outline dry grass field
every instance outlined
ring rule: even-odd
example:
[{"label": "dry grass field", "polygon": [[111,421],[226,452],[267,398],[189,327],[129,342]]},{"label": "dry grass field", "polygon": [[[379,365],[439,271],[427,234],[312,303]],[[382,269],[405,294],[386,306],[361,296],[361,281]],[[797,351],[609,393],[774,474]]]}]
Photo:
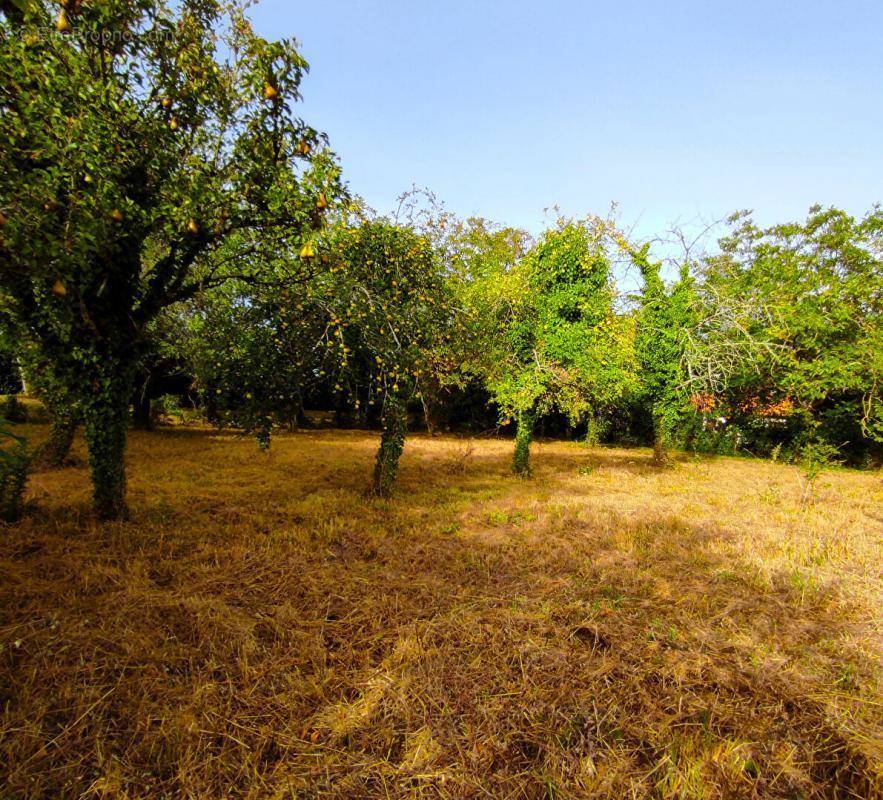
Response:
[{"label": "dry grass field", "polygon": [[573,443],[540,443],[534,453],[535,478],[524,482],[508,475],[511,441],[413,437],[406,444],[398,496],[387,502],[364,497],[377,437],[363,432],[319,431],[278,436],[267,456],[250,440],[202,429],[180,428],[130,436],[130,523],[101,525],[91,521],[81,442],[75,466],[32,477],[28,518],[0,534],[0,798],[13,798],[873,798],[883,796],[880,617],[883,528],[883,480],[878,472],[826,471],[807,502],[798,468],[742,459],[683,457],[671,471],[654,469],[647,450],[589,449]]}]

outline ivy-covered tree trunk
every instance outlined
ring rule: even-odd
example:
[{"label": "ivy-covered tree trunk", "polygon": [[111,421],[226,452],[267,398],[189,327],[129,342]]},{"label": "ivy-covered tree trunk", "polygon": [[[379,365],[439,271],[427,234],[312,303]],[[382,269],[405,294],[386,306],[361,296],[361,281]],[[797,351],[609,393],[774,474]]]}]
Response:
[{"label": "ivy-covered tree trunk", "polygon": [[16,522],[21,518],[24,503],[23,498],[31,463],[25,439],[15,435],[5,428],[0,427],[0,439],[4,446],[0,451],[0,521],[11,523]]},{"label": "ivy-covered tree trunk", "polygon": [[72,446],[79,420],[79,411],[69,406],[63,407],[48,408],[51,417],[49,438],[41,447],[34,456],[34,466],[40,468],[56,468],[62,466],[68,456]]},{"label": "ivy-covered tree trunk", "polygon": [[399,460],[403,450],[407,424],[407,408],[404,398],[395,393],[388,393],[384,400],[381,422],[382,428],[381,441],[374,472],[373,490],[376,495],[386,498],[390,495],[395,484]]},{"label": "ivy-covered tree trunk", "polygon": [[594,410],[589,413],[587,419],[587,423],[585,439],[585,444],[589,446],[594,447],[599,445],[604,431],[604,421],[600,412]]},{"label": "ivy-covered tree trunk", "polygon": [[125,518],[127,511],[125,500],[126,479],[124,459],[127,433],[131,384],[123,376],[118,375],[110,379],[102,391],[97,391],[83,402],[84,431],[88,450],[88,458],[93,486],[93,505],[95,513],[100,519],[113,520]]},{"label": "ivy-covered tree trunk", "polygon": [[535,421],[535,414],[533,410],[523,411],[518,414],[515,442],[515,450],[513,462],[513,472],[517,475],[523,477],[529,476],[531,472],[529,464],[530,445],[533,437]]},{"label": "ivy-covered tree trunk", "polygon": [[669,453],[669,425],[665,415],[660,413],[653,416],[653,461],[656,466],[665,467],[671,465],[671,459]]}]

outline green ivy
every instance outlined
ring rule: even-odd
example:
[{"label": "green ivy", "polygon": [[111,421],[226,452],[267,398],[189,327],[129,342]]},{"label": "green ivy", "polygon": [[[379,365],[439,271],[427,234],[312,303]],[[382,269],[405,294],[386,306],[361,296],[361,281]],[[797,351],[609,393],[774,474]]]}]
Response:
[{"label": "green ivy", "polygon": [[19,521],[23,506],[23,496],[30,467],[30,458],[26,439],[13,433],[9,424],[5,419],[0,418],[0,520],[9,523]]},{"label": "green ivy", "polygon": [[684,362],[688,339],[695,325],[696,313],[693,279],[686,264],[682,269],[679,279],[671,289],[667,289],[661,277],[661,263],[650,260],[648,244],[638,249],[629,248],[630,255],[640,271],[644,282],[637,319],[635,347],[639,365],[640,385],[637,393],[652,422],[654,462],[661,467],[671,463],[670,450],[672,435],[688,406],[689,388]]},{"label": "green ivy", "polygon": [[529,460],[530,446],[532,441],[535,421],[535,413],[531,410],[518,412],[515,442],[515,448],[513,460],[513,472],[520,477],[528,477],[531,473]]},{"label": "green ivy", "polygon": [[518,474],[529,475],[528,460],[534,420],[541,414],[558,409],[574,424],[612,406],[635,382],[631,321],[614,311],[614,290],[609,259],[604,244],[605,225],[596,219],[587,223],[562,220],[556,228],[545,232],[536,245],[504,274],[489,275],[487,293],[504,293],[510,302],[497,306],[500,335],[491,340],[478,364],[504,420],[515,418],[518,422],[514,468]]},{"label": "green ivy", "polygon": [[381,440],[376,459],[373,481],[373,492],[381,497],[388,497],[392,493],[397,477],[399,459],[403,451],[407,426],[407,405],[399,393],[388,393],[384,401],[381,422],[382,429]]}]

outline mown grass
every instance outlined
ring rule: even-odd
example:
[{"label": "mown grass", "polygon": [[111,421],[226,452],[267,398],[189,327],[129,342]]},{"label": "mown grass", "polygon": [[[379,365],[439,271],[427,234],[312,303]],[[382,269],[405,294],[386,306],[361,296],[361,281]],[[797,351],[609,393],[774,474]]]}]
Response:
[{"label": "mown grass", "polygon": [[869,798],[883,796],[880,671],[881,545],[883,537],[883,481],[880,474],[836,470],[822,475],[808,504],[797,468],[750,460],[683,458],[671,471],[652,468],[649,452],[543,442],[534,453],[535,477],[528,482],[509,476],[510,441],[412,437],[405,448],[399,495],[387,502],[364,496],[377,439],[368,433],[331,431],[279,435],[267,457],[250,440],[199,429],[167,429],[130,438],[130,522],[104,525],[91,521],[81,445],[74,466],[32,477],[28,518],[0,535],[0,763],[7,797],[206,798],[481,798]]}]

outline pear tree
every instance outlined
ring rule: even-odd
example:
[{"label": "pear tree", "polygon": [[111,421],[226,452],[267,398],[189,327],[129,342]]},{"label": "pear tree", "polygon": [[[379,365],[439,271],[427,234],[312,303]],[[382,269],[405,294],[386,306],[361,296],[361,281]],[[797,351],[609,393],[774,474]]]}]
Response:
[{"label": "pear tree", "polygon": [[518,294],[519,279],[513,277],[516,267],[533,245],[530,235],[523,229],[499,225],[479,217],[460,219],[451,214],[440,214],[433,220],[434,224],[426,226],[438,256],[442,261],[459,322],[445,337],[438,340],[438,361],[446,367],[435,372],[436,379],[423,394],[428,428],[435,410],[453,407],[473,397],[484,406],[489,398],[484,378],[497,364],[494,358],[505,346],[508,322]]},{"label": "pear tree", "polygon": [[[290,275],[279,284],[267,281],[255,286],[234,281],[205,293],[193,303],[181,349],[194,376],[207,416],[218,426],[232,426],[254,435],[262,449],[269,449],[274,425],[294,423],[302,408],[305,395],[324,380],[330,355],[324,345],[323,322],[326,315],[311,281],[305,284]],[[305,264],[295,268],[302,276],[313,274]]]},{"label": "pear tree", "polygon": [[393,489],[407,429],[407,409],[409,401],[419,398],[426,383],[438,383],[437,375],[448,367],[438,342],[452,338],[458,324],[441,264],[429,240],[409,227],[380,217],[342,228],[338,242],[339,266],[327,279],[335,282],[328,332],[330,346],[339,350],[335,389],[352,397],[355,404],[365,402],[380,408],[381,440],[376,460],[372,489],[378,496],[388,496]]},{"label": "pear tree", "polygon": [[[325,234],[295,253],[280,256],[272,268],[279,280],[254,286],[233,282],[206,294],[193,317],[193,365],[211,415],[221,424],[229,424],[253,433],[262,447],[269,448],[273,426],[293,417],[310,391],[320,387],[329,391],[337,406],[350,408],[357,417],[379,416],[381,437],[371,490],[381,497],[392,493],[406,434],[408,404],[419,399],[426,383],[435,384],[448,363],[439,344],[453,336],[458,324],[441,264],[430,241],[412,228],[382,217],[372,217],[359,207],[338,215]],[[323,268],[310,269],[315,262]]]},{"label": "pear tree", "polygon": [[605,227],[600,221],[585,222],[561,220],[556,227],[547,231],[507,277],[509,304],[501,307],[503,336],[494,352],[488,354],[485,367],[488,385],[505,419],[516,420],[516,441],[513,470],[518,476],[530,475],[529,453],[537,418],[548,411],[559,410],[576,424],[598,408],[608,406],[622,396],[634,382],[633,333],[627,319],[615,313],[611,264],[603,243]]},{"label": "pear tree", "polygon": [[165,307],[191,299],[234,278],[245,283],[261,282],[262,252],[278,253],[304,245],[324,223],[316,208],[339,194],[339,169],[322,136],[293,113],[308,66],[292,41],[269,41],[255,34],[242,2],[139,0],[109,0],[101,3],[51,3],[4,4],[0,18],[0,132],[5,145],[0,154],[0,310],[12,316],[82,412],[93,485],[95,510],[101,518],[121,518],[126,512],[124,458],[129,401],[147,326]]}]

